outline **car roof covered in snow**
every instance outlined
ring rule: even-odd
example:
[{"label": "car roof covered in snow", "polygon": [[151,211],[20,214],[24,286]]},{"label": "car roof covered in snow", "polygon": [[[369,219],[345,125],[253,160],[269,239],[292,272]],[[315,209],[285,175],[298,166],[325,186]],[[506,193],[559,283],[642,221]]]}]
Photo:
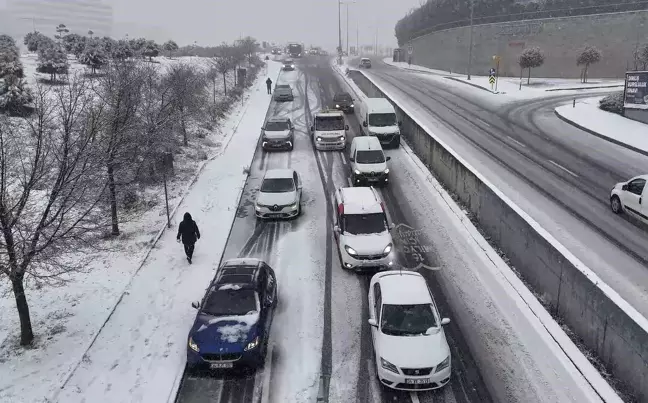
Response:
[{"label": "car roof covered in snow", "polygon": [[429,289],[423,276],[417,272],[407,271],[394,271],[379,272],[375,276],[380,285],[382,304],[406,305],[412,304],[427,304],[432,303]]},{"label": "car roof covered in snow", "polygon": [[370,59],[368,58],[361,58],[361,61],[370,61]]},{"label": "car roof covered in snow", "polygon": [[291,169],[268,169],[263,177],[267,179],[270,178],[288,178],[292,179],[293,177],[293,170]]},{"label": "car roof covered in snow", "polygon": [[363,214],[382,213],[383,211],[380,198],[373,187],[348,187],[340,189],[341,201],[344,205],[344,214]]},{"label": "car roof covered in snow", "polygon": [[331,117],[335,116],[336,117],[344,117],[344,113],[341,111],[334,109],[325,109],[319,111],[315,113],[315,118],[320,117]]},{"label": "car roof covered in snow", "polygon": [[395,113],[393,106],[386,98],[368,98],[364,100],[367,107],[369,113]]},{"label": "car roof covered in snow", "polygon": [[354,146],[356,150],[366,151],[367,150],[382,150],[382,147],[377,137],[371,136],[360,136],[353,139]]},{"label": "car roof covered in snow", "polygon": [[290,85],[286,84],[279,84],[274,88],[279,89],[289,89],[291,88]]},{"label": "car roof covered in snow", "polygon": [[232,290],[256,288],[258,277],[259,267],[262,263],[261,260],[253,258],[239,258],[237,259],[231,259],[225,262],[219,269],[214,280],[213,285],[215,289],[220,289],[222,285],[231,284],[235,284],[241,286],[237,288],[231,288]]},{"label": "car roof covered in snow", "polygon": [[272,117],[267,120],[267,122],[289,122],[290,120],[290,118],[286,117]]}]

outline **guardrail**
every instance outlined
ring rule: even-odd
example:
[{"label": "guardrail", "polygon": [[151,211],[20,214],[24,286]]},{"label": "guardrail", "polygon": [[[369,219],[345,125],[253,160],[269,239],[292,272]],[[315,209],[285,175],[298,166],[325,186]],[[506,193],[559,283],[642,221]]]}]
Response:
[{"label": "guardrail", "polygon": [[415,117],[411,116],[399,102],[391,98],[382,87],[360,71],[354,71],[357,85],[368,95],[387,98],[394,106],[399,117],[403,124],[401,134],[421,160],[447,189],[456,195],[477,220],[482,230],[497,244],[530,287],[550,305],[552,312],[578,336],[586,347],[595,352],[615,377],[623,382],[640,402],[648,402],[648,321],[519,207],[488,181],[457,153],[435,136],[433,132]]}]

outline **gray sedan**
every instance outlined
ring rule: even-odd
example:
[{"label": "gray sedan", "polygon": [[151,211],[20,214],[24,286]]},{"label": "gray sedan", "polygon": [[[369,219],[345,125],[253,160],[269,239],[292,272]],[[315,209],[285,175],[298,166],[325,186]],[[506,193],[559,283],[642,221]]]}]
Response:
[{"label": "gray sedan", "polygon": [[294,99],[293,91],[289,85],[276,85],[274,93],[274,97],[275,101],[282,102],[284,102],[293,101]]}]

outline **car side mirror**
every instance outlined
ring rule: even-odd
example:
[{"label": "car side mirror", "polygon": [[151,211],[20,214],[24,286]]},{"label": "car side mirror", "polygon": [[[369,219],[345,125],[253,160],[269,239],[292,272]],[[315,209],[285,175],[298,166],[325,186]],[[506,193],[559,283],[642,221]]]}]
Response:
[{"label": "car side mirror", "polygon": [[333,229],[335,233],[339,234],[341,231],[339,226],[337,225],[335,225]]},{"label": "car side mirror", "polygon": [[386,158],[386,161],[390,161],[391,159],[390,155],[389,157],[388,155]]},{"label": "car side mirror", "polygon": [[194,309],[199,309],[199,302],[192,302],[191,305]]},{"label": "car side mirror", "polygon": [[398,124],[399,127],[401,127],[403,123],[402,121],[399,121]]},{"label": "car side mirror", "polygon": [[624,191],[627,191],[628,187],[627,183],[626,185],[625,183],[622,187],[623,192]]},{"label": "car side mirror", "polygon": [[267,307],[273,306],[272,305],[273,301],[269,299],[266,299],[264,302],[264,306]]},{"label": "car side mirror", "polygon": [[377,327],[378,325],[376,319],[371,318],[369,319],[368,320],[369,325],[374,326],[372,327]]},{"label": "car side mirror", "polygon": [[450,323],[450,319],[448,318],[443,318],[441,321],[441,325],[443,326],[448,324]]},{"label": "car side mirror", "polygon": [[350,156],[349,159],[352,163],[353,162],[355,161],[354,157]]},{"label": "car side mirror", "polygon": [[368,125],[366,121],[363,121],[363,127],[366,127],[364,128],[368,127]]},{"label": "car side mirror", "polygon": [[314,126],[311,126],[310,129],[311,132],[315,131],[314,130]]},{"label": "car side mirror", "polygon": [[349,125],[345,125],[345,130],[349,130]]},{"label": "car side mirror", "polygon": [[389,229],[391,230],[395,229],[396,225],[394,223],[390,223],[392,224],[389,224]]}]

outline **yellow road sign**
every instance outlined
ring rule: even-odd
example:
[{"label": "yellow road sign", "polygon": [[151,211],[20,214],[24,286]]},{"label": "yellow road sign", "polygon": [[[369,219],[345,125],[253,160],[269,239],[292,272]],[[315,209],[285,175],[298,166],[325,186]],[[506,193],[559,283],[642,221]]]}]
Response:
[{"label": "yellow road sign", "polygon": [[496,81],[494,76],[490,76],[489,78],[489,82],[490,84],[494,84],[495,82]]}]

